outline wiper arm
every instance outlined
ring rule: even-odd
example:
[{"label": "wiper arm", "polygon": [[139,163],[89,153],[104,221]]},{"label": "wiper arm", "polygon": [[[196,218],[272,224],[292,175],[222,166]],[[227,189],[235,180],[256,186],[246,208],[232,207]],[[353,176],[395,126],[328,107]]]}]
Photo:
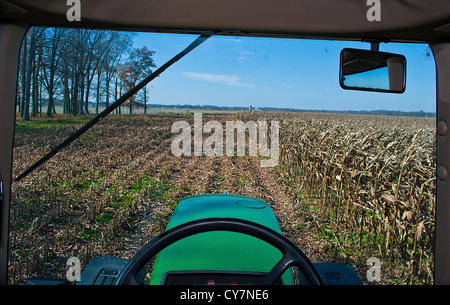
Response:
[{"label": "wiper arm", "polygon": [[113,111],[150,82],[157,77],[169,67],[176,62],[189,53],[209,38],[212,36],[210,35],[201,35],[193,42],[190,45],[152,73],[138,84],[123,95],[117,100],[90,121],[83,126],[54,148],[43,157],[31,166],[15,179],[15,181],[19,181],[38,167],[46,162],[63,148],[68,145],[88,130],[103,118]]}]

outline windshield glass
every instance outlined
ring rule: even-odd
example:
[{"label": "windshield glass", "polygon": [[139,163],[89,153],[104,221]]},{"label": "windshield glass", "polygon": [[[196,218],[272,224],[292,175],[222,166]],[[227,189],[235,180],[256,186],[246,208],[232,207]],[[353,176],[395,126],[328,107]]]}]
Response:
[{"label": "windshield glass", "polygon": [[[76,258],[82,269],[96,256],[113,256],[129,259],[145,244],[163,232],[177,204],[187,195],[225,193],[257,197],[269,202],[284,235],[296,244],[314,262],[332,261],[352,266],[366,283],[401,284],[432,283],[435,192],[435,64],[429,45],[408,43],[380,43],[380,51],[403,54],[407,62],[406,91],[398,94],[343,90],[339,84],[339,55],[343,48],[370,49],[370,44],[361,42],[270,38],[213,36],[170,67],[101,121],[27,176],[12,185],[10,236],[9,281],[17,285],[34,276],[66,278],[69,259]],[[23,41],[19,67],[13,176],[17,176],[195,40],[196,35],[142,33],[33,27]],[[381,276],[370,276],[374,260],[382,265]],[[227,131],[237,128],[236,135]]]}]

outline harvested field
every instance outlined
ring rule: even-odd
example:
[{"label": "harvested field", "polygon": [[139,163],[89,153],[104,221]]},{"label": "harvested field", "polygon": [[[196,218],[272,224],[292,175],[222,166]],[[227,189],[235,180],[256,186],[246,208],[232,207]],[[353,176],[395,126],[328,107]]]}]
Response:
[{"label": "harvested field", "polygon": [[[117,256],[129,258],[148,241],[162,232],[179,200],[188,195],[207,193],[233,193],[259,197],[271,204],[285,235],[297,244],[314,262],[331,261],[351,264],[365,280],[366,262],[369,257],[378,257],[382,262],[382,284],[432,283],[435,182],[434,119],[372,116],[266,112],[240,112],[232,114],[203,115],[203,120],[231,121],[276,120],[280,122],[280,164],[272,168],[260,167],[259,157],[240,156],[206,157],[174,157],[171,152],[171,124],[179,120],[186,120],[193,124],[193,115],[113,115],[103,120],[41,167],[19,182],[14,182],[11,215],[10,258],[10,283],[22,283],[30,276],[65,276],[66,262],[71,255],[79,257],[83,267],[93,256]],[[45,121],[22,122],[19,118],[15,141],[13,173],[17,176],[86,121],[87,117],[70,118],[61,116]]]}]

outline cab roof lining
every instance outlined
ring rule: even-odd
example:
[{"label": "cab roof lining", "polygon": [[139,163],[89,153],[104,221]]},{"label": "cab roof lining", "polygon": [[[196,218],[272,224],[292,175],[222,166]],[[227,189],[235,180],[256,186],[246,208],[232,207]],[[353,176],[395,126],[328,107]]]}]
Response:
[{"label": "cab roof lining", "polygon": [[80,0],[81,8],[81,21],[68,22],[66,14],[69,7],[64,0],[0,0],[0,23],[7,23],[46,26],[56,26],[175,33],[181,33],[252,36],[340,39],[359,40],[363,38],[396,41],[424,42],[429,41],[450,39],[450,2],[446,0],[410,0],[386,1],[380,0],[380,21],[368,21],[367,13],[371,6],[360,0],[277,0],[103,0]]}]

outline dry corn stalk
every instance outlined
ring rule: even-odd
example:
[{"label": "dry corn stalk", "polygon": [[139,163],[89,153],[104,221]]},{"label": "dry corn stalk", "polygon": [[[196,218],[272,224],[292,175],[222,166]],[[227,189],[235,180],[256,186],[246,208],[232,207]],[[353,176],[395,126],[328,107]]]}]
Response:
[{"label": "dry corn stalk", "polygon": [[266,119],[277,119],[282,121],[280,129],[280,163],[290,176],[295,178],[304,191],[320,194],[320,199],[323,218],[331,220],[330,224],[334,229],[333,234],[339,235],[347,242],[343,246],[364,251],[370,256],[381,256],[390,260],[401,269],[413,271],[414,276],[404,275],[411,282],[418,279],[426,283],[433,282],[429,272],[433,269],[432,234],[434,227],[435,187],[434,173],[435,169],[435,127],[433,118],[392,117],[317,113],[249,113],[248,117],[262,116]]}]

